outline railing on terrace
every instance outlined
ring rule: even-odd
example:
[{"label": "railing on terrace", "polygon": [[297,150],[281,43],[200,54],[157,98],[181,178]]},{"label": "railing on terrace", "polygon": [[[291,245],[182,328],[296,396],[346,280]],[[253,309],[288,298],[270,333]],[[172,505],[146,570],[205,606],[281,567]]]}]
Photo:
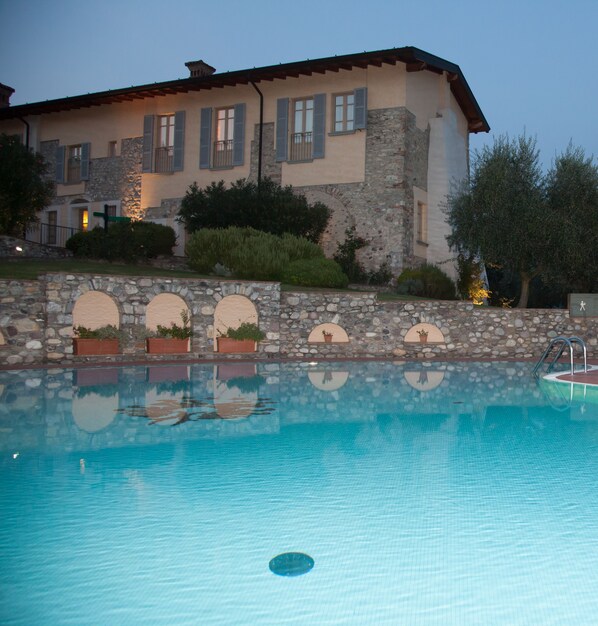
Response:
[{"label": "railing on terrace", "polygon": [[232,167],[233,163],[233,140],[226,140],[222,141],[214,141],[213,158],[213,168],[222,167]]},{"label": "railing on terrace", "polygon": [[80,231],[79,228],[59,226],[55,224],[41,223],[32,224],[27,230],[25,236],[25,240],[37,243],[64,248],[67,240],[76,233]]},{"label": "railing on terrace", "polygon": [[173,147],[158,147],[155,151],[155,172],[160,173],[173,172],[173,157],[174,151]]},{"label": "railing on terrace", "polygon": [[312,132],[304,132],[302,133],[295,133],[291,134],[290,153],[290,160],[297,161],[310,160],[312,157]]}]

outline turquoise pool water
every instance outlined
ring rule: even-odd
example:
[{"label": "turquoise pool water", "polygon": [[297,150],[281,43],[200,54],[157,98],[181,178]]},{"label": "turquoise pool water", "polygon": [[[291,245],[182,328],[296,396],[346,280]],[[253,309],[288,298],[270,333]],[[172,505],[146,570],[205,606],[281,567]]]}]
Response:
[{"label": "turquoise pool water", "polygon": [[[0,624],[296,625],[581,625],[598,624],[598,403],[581,396],[548,392],[531,377],[529,363],[406,364],[372,363],[284,363],[171,366],[0,372]],[[269,568],[270,559],[284,552],[302,552],[313,558],[313,570],[296,577],[276,576]]]}]

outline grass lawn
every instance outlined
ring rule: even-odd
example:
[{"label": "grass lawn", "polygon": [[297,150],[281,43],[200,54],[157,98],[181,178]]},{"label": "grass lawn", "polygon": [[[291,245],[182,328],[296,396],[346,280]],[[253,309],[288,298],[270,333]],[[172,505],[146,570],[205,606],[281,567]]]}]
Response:
[{"label": "grass lawn", "polygon": [[[70,258],[60,259],[28,259],[5,260],[0,265],[0,279],[37,280],[40,275],[56,272],[85,273],[136,276],[145,276],[189,278],[217,278],[213,276],[208,276],[186,271],[161,269],[149,265],[133,264],[122,264]],[[360,293],[353,289],[341,289],[315,288],[293,285],[281,284],[281,291],[301,291],[326,292],[335,291],[349,293]],[[378,293],[378,300],[383,301],[408,300],[425,300],[429,298],[401,295],[394,293]]]}]

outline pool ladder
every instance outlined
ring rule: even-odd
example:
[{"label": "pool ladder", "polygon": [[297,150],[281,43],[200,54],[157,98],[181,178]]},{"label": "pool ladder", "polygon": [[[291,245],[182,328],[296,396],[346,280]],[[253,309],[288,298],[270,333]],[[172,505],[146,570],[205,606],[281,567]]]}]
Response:
[{"label": "pool ladder", "polygon": [[560,336],[551,340],[549,345],[544,352],[536,364],[533,370],[533,374],[536,378],[539,376],[538,372],[543,363],[547,360],[554,348],[558,348],[548,368],[550,372],[567,347],[569,351],[570,363],[570,372],[572,376],[575,372],[574,365],[574,345],[580,345],[583,355],[583,371],[587,373],[587,351],[585,343],[580,337],[574,336],[568,337]]}]

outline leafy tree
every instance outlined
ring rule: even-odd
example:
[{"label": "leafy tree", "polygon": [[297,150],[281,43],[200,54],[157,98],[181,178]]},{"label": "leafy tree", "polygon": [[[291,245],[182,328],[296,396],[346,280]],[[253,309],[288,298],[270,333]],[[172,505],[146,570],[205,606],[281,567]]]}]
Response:
[{"label": "leafy tree", "polygon": [[0,234],[22,236],[28,225],[38,220],[37,213],[52,202],[54,195],[54,183],[46,178],[48,170],[48,165],[40,154],[32,152],[16,138],[5,134],[0,134]]},{"label": "leafy tree", "polygon": [[504,135],[496,139],[492,147],[487,146],[474,156],[470,179],[462,184],[448,199],[447,216],[453,233],[447,238],[450,247],[464,254],[479,254],[485,263],[496,265],[518,274],[521,280],[521,291],[517,307],[527,307],[530,281],[544,270],[547,256],[550,252],[546,234],[550,227],[543,197],[542,175],[535,141],[524,136],[511,140]]},{"label": "leafy tree", "polygon": [[227,188],[224,182],[212,183],[202,190],[195,182],[190,186],[181,204],[178,220],[184,224],[187,231],[191,233],[204,228],[248,227],[278,235],[288,233],[317,242],[327,225],[330,215],[329,209],[322,203],[309,204],[304,196],[294,192],[291,186],[282,187],[267,177],[262,180],[259,192],[256,184],[242,178]]},{"label": "leafy tree", "polygon": [[565,286],[569,291],[592,292],[598,289],[598,167],[591,158],[587,158],[583,150],[570,145],[564,153],[557,157],[546,178],[546,196],[548,212],[551,222],[556,226],[549,232],[549,242],[552,253],[548,260],[547,275],[559,285]]}]

